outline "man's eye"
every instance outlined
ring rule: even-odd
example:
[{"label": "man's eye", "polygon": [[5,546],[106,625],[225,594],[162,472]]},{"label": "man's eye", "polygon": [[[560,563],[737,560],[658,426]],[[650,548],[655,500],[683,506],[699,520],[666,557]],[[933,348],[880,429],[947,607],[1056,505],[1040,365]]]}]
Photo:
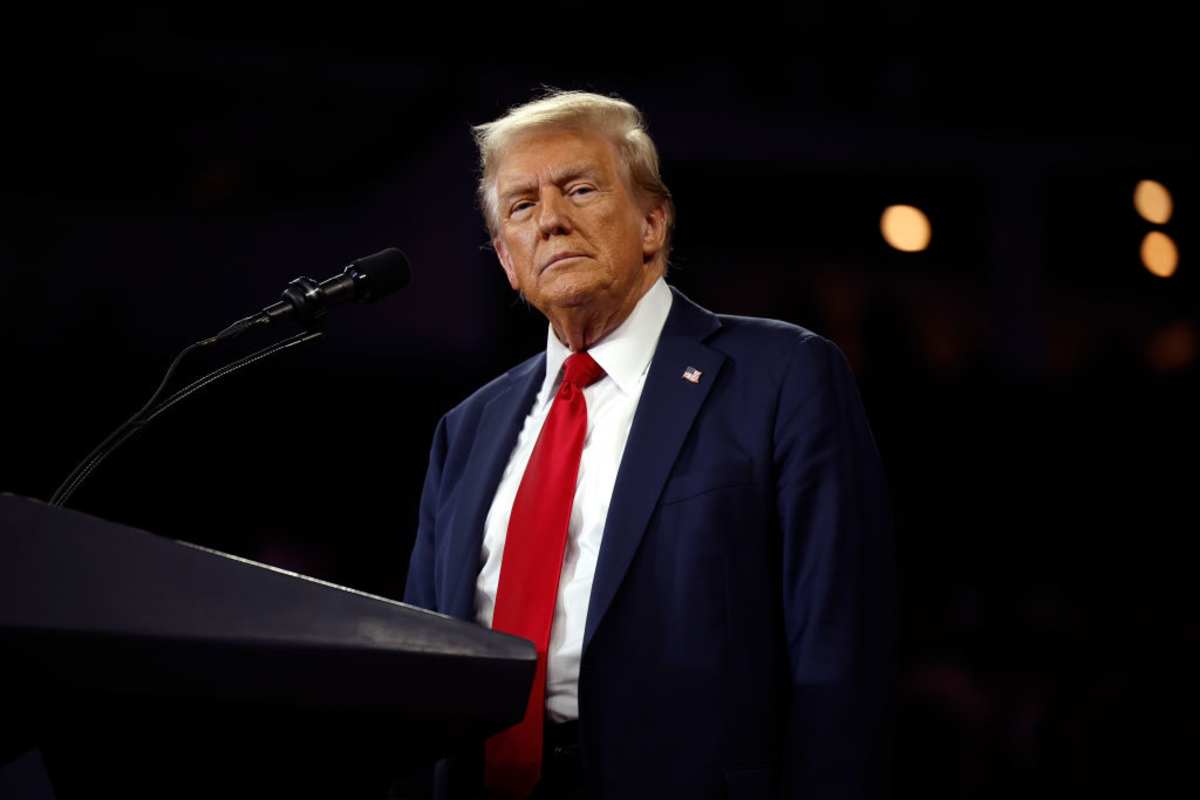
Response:
[{"label": "man's eye", "polygon": [[510,217],[532,207],[532,202],[526,201],[521,201],[513,204],[510,210]]},{"label": "man's eye", "polygon": [[573,188],[569,193],[573,196],[578,196],[588,194],[594,191],[593,187],[585,185],[581,185]]}]

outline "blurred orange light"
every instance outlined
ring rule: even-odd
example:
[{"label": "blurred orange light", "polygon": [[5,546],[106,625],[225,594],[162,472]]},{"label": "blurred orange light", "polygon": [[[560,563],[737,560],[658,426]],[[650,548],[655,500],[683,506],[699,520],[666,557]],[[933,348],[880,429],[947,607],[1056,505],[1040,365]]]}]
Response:
[{"label": "blurred orange light", "polygon": [[1195,363],[1200,352],[1200,332],[1195,324],[1189,320],[1181,320],[1169,324],[1161,328],[1153,334],[1148,343],[1147,358],[1152,368],[1160,372],[1172,372],[1186,369]]},{"label": "blurred orange light", "polygon": [[1178,263],[1178,252],[1175,244],[1167,235],[1157,231],[1152,231],[1145,236],[1141,248],[1141,255],[1144,266],[1154,275],[1165,278],[1170,277],[1176,270]]},{"label": "blurred orange light", "polygon": [[1148,221],[1157,224],[1164,224],[1170,219],[1173,208],[1172,198],[1168,190],[1161,183],[1151,180],[1142,180],[1136,185],[1134,195],[1134,205],[1139,214]]},{"label": "blurred orange light", "polygon": [[893,205],[884,210],[881,220],[881,230],[884,238],[893,248],[906,252],[917,252],[926,249],[931,237],[931,227],[928,219],[924,213],[915,207],[907,205]]}]

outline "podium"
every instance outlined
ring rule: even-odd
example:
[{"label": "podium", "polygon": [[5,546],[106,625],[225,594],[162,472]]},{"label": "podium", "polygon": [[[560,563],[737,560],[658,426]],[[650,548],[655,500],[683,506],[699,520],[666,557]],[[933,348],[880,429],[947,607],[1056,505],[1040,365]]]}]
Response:
[{"label": "podium", "polygon": [[521,720],[537,663],[533,644],[474,624],[29,499],[0,494],[0,709],[0,763],[31,748],[40,748],[57,800],[85,797],[385,797],[394,779]]}]

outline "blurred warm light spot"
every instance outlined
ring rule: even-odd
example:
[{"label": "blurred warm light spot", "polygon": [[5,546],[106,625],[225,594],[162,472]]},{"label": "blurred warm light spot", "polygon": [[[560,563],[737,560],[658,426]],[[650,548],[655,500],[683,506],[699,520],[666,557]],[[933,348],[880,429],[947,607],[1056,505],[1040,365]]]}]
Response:
[{"label": "blurred warm light spot", "polygon": [[1170,193],[1161,183],[1151,180],[1142,180],[1136,186],[1134,194],[1134,204],[1137,211],[1141,216],[1152,223],[1163,224],[1170,219],[1173,208],[1172,199]]},{"label": "blurred warm light spot", "polygon": [[892,247],[905,252],[915,252],[923,250],[928,246],[931,236],[931,226],[925,214],[915,207],[906,205],[892,205],[884,211],[881,221],[881,230],[885,239]]},{"label": "blurred warm light spot", "polygon": [[1195,324],[1186,320],[1181,320],[1165,326],[1154,333],[1149,342],[1146,355],[1151,367],[1160,372],[1170,372],[1185,369],[1194,363],[1200,350],[1200,335]]},{"label": "blurred warm light spot", "polygon": [[974,334],[970,321],[964,318],[964,314],[943,296],[934,298],[930,296],[916,308],[912,321],[916,331],[920,352],[929,368],[942,376],[949,376],[959,373],[969,365]]},{"label": "blurred warm light spot", "polygon": [[1173,241],[1167,235],[1157,231],[1152,231],[1145,236],[1141,248],[1141,255],[1144,266],[1152,273],[1160,277],[1167,278],[1174,274],[1178,263],[1178,251]]}]

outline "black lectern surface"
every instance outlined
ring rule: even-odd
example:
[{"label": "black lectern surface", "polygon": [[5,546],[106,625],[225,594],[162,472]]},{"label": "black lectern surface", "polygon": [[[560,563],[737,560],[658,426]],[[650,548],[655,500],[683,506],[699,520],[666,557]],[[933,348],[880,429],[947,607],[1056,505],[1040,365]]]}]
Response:
[{"label": "black lectern surface", "polygon": [[383,796],[389,781],[412,766],[476,741],[521,719],[536,661],[532,644],[466,622],[24,498],[0,495],[0,701],[6,710],[0,725],[0,761],[33,746],[42,748],[59,800],[77,796]]}]

